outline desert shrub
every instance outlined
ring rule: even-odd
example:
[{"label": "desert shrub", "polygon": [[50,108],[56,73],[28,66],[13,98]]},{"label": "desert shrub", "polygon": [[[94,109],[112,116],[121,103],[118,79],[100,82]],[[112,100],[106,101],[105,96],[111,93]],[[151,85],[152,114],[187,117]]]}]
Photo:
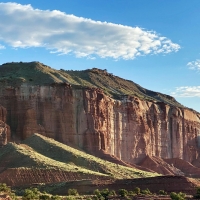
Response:
[{"label": "desert shrub", "polygon": [[107,200],[108,198],[108,196],[116,196],[116,194],[114,190],[109,191],[109,189],[107,188],[105,189],[104,189],[100,191],[97,189],[94,191],[94,193],[96,196],[95,195],[96,198],[94,199]]},{"label": "desert shrub", "polygon": [[72,195],[75,196],[79,195],[77,190],[75,189],[69,189],[68,191],[68,195]]},{"label": "desert shrub", "polygon": [[62,200],[62,198],[57,195],[54,195],[50,197],[52,198],[50,199],[55,200]]},{"label": "desert shrub", "polygon": [[116,194],[115,190],[111,190],[109,193],[109,196],[116,196]]},{"label": "desert shrub", "polygon": [[109,195],[109,189],[107,188],[105,189],[104,189],[101,191],[100,192],[101,196],[104,197],[105,200],[107,200]]},{"label": "desert shrub", "polygon": [[166,194],[168,193],[163,190],[159,190],[159,194],[162,195],[168,195]]},{"label": "desert shrub", "polygon": [[94,189],[94,193],[93,191],[94,195],[96,195],[98,197],[102,196],[101,195],[100,191],[98,190],[100,189],[96,189],[95,191]]},{"label": "desert shrub", "polygon": [[128,194],[130,196],[135,196],[137,194],[133,191],[129,191]]},{"label": "desert shrub", "polygon": [[17,198],[14,192],[12,192],[9,186],[8,186],[4,183],[0,183],[0,192],[3,192],[8,194],[11,198],[13,200],[17,199]]},{"label": "desert shrub", "polygon": [[23,195],[22,199],[25,200],[39,199],[39,190],[38,192],[37,188],[32,188],[34,189],[25,189],[24,195]]},{"label": "desert shrub", "polygon": [[181,192],[177,193],[174,192],[170,193],[170,196],[172,200],[185,200],[185,194]]},{"label": "desert shrub", "polygon": [[50,195],[46,194],[41,194],[39,197],[39,199],[44,200],[50,200],[51,199]]},{"label": "desert shrub", "polygon": [[128,191],[124,189],[120,189],[119,192],[118,192],[121,197],[124,197],[128,195]]},{"label": "desert shrub", "polygon": [[97,196],[93,196],[93,200],[98,200],[99,198]]},{"label": "desert shrub", "polygon": [[148,188],[146,190],[142,190],[141,193],[147,195],[151,195],[152,194]]},{"label": "desert shrub", "polygon": [[15,193],[9,193],[9,197],[10,196],[12,200],[17,200],[18,199]]},{"label": "desert shrub", "polygon": [[140,188],[139,187],[135,187],[134,192],[136,194],[140,194]]},{"label": "desert shrub", "polygon": [[5,183],[1,183],[0,186],[0,192],[5,192],[10,193],[11,191],[11,190]]}]

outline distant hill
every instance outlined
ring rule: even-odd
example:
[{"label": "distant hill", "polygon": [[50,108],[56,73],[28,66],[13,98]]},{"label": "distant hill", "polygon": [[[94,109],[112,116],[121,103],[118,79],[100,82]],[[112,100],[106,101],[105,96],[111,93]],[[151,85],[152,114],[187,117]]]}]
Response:
[{"label": "distant hill", "polygon": [[125,95],[131,96],[135,96],[141,99],[157,102],[163,102],[167,104],[172,105],[179,107],[184,107],[173,98],[174,97],[157,92],[152,91],[144,88],[137,84],[129,80],[126,80],[107,72],[107,70],[103,70],[95,68],[81,71],[65,70],[62,69],[58,70],[53,69],[50,67],[39,62],[34,62],[26,63],[20,62],[18,63],[7,63],[0,66],[0,83],[4,85],[15,86],[20,85],[24,83],[31,85],[39,85],[60,84],[65,83],[69,84],[73,87],[92,88],[98,88],[104,91],[105,93],[113,98],[118,99],[122,98]]}]

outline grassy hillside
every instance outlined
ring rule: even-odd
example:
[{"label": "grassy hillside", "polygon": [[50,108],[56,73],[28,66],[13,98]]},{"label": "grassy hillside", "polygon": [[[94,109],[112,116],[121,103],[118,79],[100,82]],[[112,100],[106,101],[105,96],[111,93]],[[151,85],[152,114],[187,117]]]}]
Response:
[{"label": "grassy hillside", "polygon": [[0,152],[0,170],[9,169],[25,168],[30,169],[52,169],[59,170],[67,172],[74,172],[79,174],[79,175],[83,174],[114,178],[120,179],[123,178],[130,178],[151,177],[158,176],[158,174],[143,171],[132,168],[126,167],[103,160],[91,155],[85,153],[58,142],[52,139],[42,136],[38,134],[34,134],[34,135],[24,141],[24,143],[22,144],[9,143],[2,148]]},{"label": "grassy hillside", "polygon": [[37,153],[55,161],[56,162],[60,163],[64,163],[68,165],[78,166],[86,170],[89,170],[103,174],[108,175],[115,178],[130,178],[149,177],[156,176],[159,174],[147,172],[136,169],[123,166],[112,163],[101,159],[81,151],[68,146],[51,139],[38,134],[34,134],[34,135],[30,137],[24,141],[24,144],[32,148]]},{"label": "grassy hillside", "polygon": [[26,63],[18,62],[20,63],[7,63],[0,66],[0,84],[8,86],[16,86],[20,85],[24,83],[31,85],[44,85],[56,83],[67,83],[72,85],[72,87],[83,87],[99,88],[103,90],[106,94],[116,99],[120,99],[123,95],[136,96],[142,99],[159,102],[164,102],[168,104],[180,107],[184,107],[179,103],[171,96],[148,90],[133,82],[128,80],[123,79],[107,72],[106,70],[102,70],[95,68],[81,71],[65,70],[57,70],[50,68],[50,67],[38,62],[34,62]]},{"label": "grassy hillside", "polygon": [[13,143],[9,143],[1,149],[0,154],[0,168],[29,168],[51,169],[63,170],[64,171],[81,173],[86,174],[91,174],[96,175],[105,176],[105,174],[100,173],[74,165],[73,163],[63,163],[45,156],[35,151],[31,148],[29,146],[23,145],[18,145]]}]

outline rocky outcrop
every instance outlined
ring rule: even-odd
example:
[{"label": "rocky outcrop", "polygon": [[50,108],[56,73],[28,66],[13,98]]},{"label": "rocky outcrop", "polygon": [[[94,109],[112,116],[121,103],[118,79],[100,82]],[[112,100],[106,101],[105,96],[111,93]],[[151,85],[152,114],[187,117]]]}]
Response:
[{"label": "rocky outcrop", "polygon": [[[96,154],[101,150],[116,157],[125,162],[132,164],[138,164],[144,160],[147,156],[153,156],[165,159],[178,158],[189,162],[193,162],[199,158],[199,148],[200,142],[199,138],[200,122],[199,114],[193,111],[187,109],[171,106],[162,102],[140,100],[136,97],[122,96],[121,100],[115,100],[106,95],[99,89],[95,89],[79,87],[74,88],[68,84],[62,84],[42,86],[36,86],[25,84],[20,85],[22,86],[10,87],[0,86],[0,102],[7,110],[7,122],[11,128],[12,138],[24,139],[32,134],[36,132],[55,139],[66,144],[79,147],[91,153]],[[10,140],[9,133],[6,139]]]},{"label": "rocky outcrop", "polygon": [[7,113],[6,109],[2,106],[0,106],[0,147],[1,147],[7,144],[7,141],[10,140],[10,127],[5,123],[6,121],[6,117]]}]

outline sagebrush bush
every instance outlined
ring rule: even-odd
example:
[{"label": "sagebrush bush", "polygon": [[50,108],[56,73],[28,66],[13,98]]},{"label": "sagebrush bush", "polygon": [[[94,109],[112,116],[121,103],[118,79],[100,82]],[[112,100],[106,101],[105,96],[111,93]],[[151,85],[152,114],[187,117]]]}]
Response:
[{"label": "sagebrush bush", "polygon": [[168,193],[163,190],[159,190],[159,194],[162,195],[168,195],[166,194]]},{"label": "sagebrush bush", "polygon": [[5,192],[10,193],[11,191],[10,187],[9,187],[4,183],[0,183],[0,192]]},{"label": "sagebrush bush", "polygon": [[124,197],[128,195],[128,191],[124,189],[120,189],[119,192],[118,192],[121,197]]},{"label": "sagebrush bush", "polygon": [[151,195],[152,194],[148,188],[146,190],[142,190],[141,193],[147,195]]},{"label": "sagebrush bush", "polygon": [[140,195],[140,191],[141,191],[139,187],[135,187],[135,190],[134,188],[133,192],[138,195],[139,193]]},{"label": "sagebrush bush", "polygon": [[39,190],[38,192],[37,188],[32,188],[34,189],[25,189],[24,195],[23,195],[22,199],[24,200],[28,200],[37,199],[35,200],[39,199]]},{"label": "sagebrush bush", "polygon": [[181,192],[178,193],[172,192],[170,194],[171,199],[174,200],[185,200],[185,194]]},{"label": "sagebrush bush", "polygon": [[79,195],[77,190],[75,189],[69,189],[68,191],[68,195],[78,196]]}]

